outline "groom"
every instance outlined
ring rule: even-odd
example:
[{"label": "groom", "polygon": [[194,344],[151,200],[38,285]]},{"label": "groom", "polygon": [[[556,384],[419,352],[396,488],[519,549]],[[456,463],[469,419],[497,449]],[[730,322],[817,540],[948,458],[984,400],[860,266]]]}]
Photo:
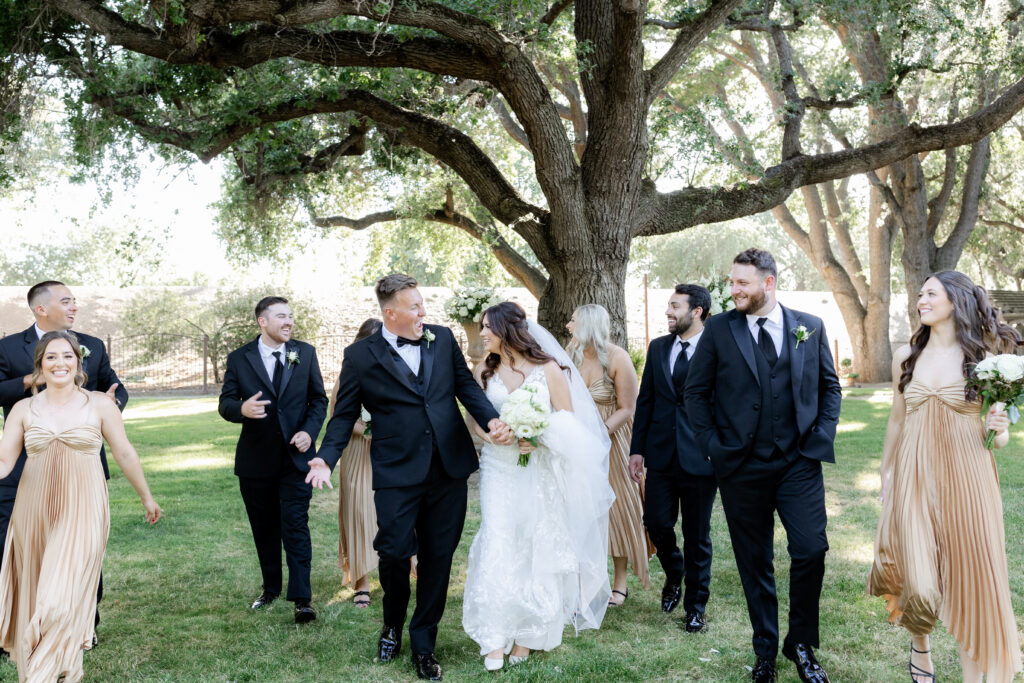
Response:
[{"label": "groom", "polygon": [[512,435],[472,376],[452,332],[445,326],[424,325],[425,310],[416,280],[404,274],[390,274],[377,282],[375,289],[384,324],[379,332],[346,347],[338,388],[337,404],[319,453],[328,465],[312,468],[310,476],[314,487],[326,481],[350,439],[354,425],[364,406],[372,416],[371,465],[378,530],[373,547],[378,551],[384,625],[378,641],[379,661],[388,662],[399,654],[410,594],[409,558],[418,557],[416,606],[408,628],[412,657],[420,679],[442,680],[442,670],[434,656],[437,627],[444,610],[453,554],[461,537],[467,507],[467,477],[479,467],[474,445],[456,404],[456,397],[480,425],[486,425],[494,440],[511,445]]},{"label": "groom", "polygon": [[778,615],[773,562],[774,512],[778,513],[786,532],[791,561],[789,630],[781,652],[795,663],[801,681],[828,683],[828,677],[811,649],[819,646],[819,602],[827,550],[825,501],[821,462],[834,462],[833,442],[840,411],[841,392],[821,319],[783,307],[776,302],[777,267],[770,252],[750,248],[735,257],[731,272],[731,292],[736,309],[710,319],[690,364],[684,397],[696,440],[715,470],[753,631],[753,645],[757,659],[751,678],[758,683],[773,683],[776,679],[775,661],[778,649]]}]

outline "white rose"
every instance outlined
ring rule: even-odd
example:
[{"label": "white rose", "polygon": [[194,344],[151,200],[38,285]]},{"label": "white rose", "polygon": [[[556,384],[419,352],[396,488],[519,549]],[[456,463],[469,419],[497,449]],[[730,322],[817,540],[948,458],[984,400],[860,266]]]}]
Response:
[{"label": "white rose", "polygon": [[371,422],[371,417],[370,413],[365,408],[361,408],[361,418],[363,422],[367,423]]},{"label": "white rose", "polygon": [[995,364],[995,357],[987,357],[978,362],[975,367],[974,374],[980,379],[989,379],[994,376]]},{"label": "white rose", "polygon": [[465,306],[461,306],[459,309],[459,315],[464,318],[469,316],[469,314],[468,310]]},{"label": "white rose", "polygon": [[517,436],[520,438],[524,438],[528,439],[536,435],[535,431],[532,426],[526,425],[521,425],[516,431]]},{"label": "white rose", "polygon": [[1021,358],[1017,356],[1008,354],[1001,354],[994,358],[996,370],[1002,378],[1011,381],[1016,381],[1024,377],[1024,366],[1021,362]]}]

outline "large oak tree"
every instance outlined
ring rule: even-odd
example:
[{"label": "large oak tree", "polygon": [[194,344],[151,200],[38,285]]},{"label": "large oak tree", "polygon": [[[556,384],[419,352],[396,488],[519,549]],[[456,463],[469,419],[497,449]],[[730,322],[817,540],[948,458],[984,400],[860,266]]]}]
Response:
[{"label": "large oak tree", "polygon": [[[104,121],[207,160],[226,152],[234,156],[241,180],[253,186],[337,168],[343,159],[377,155],[373,163],[397,174],[424,155],[437,161],[472,197],[476,219],[441,196],[432,210],[421,206],[419,217],[449,223],[485,240],[514,274],[540,293],[539,320],[557,331],[577,304],[597,302],[609,309],[620,340],[625,336],[624,282],[631,240],[749,215],[777,207],[797,189],[896,165],[915,154],[978,143],[1024,107],[1024,84],[1012,49],[956,55],[958,45],[942,45],[952,63],[982,61],[989,71],[1002,69],[1008,87],[995,88],[970,114],[937,121],[892,109],[890,83],[919,71],[940,71],[925,49],[902,73],[869,73],[859,64],[860,83],[839,82],[822,96],[800,81],[788,45],[840,15],[856,23],[858,35],[882,45],[889,54],[906,45],[926,46],[936,23],[997,12],[991,26],[1008,38],[1020,16],[1015,8],[971,3],[917,3],[853,0],[819,3],[725,0],[646,2],[635,0],[559,0],[549,6],[533,1],[487,3],[342,0],[109,0],[38,0],[20,6],[34,49],[83,86],[75,94],[101,112]],[[659,192],[652,176],[652,162],[662,150],[652,142],[667,88],[690,81],[713,81],[723,75],[707,57],[707,42],[732,31],[751,31],[771,37],[766,67],[782,96],[777,129],[764,132],[774,152],[744,179]],[[854,136],[850,146],[836,151],[807,142],[804,123],[808,110],[875,107],[881,114],[871,136]],[[529,151],[530,183],[509,175],[515,171],[483,138],[481,117],[490,113]],[[380,215],[345,219],[354,226],[404,215],[387,206]],[[516,239],[529,246],[543,271],[515,250]],[[86,131],[97,116],[83,108],[80,122]]]}]

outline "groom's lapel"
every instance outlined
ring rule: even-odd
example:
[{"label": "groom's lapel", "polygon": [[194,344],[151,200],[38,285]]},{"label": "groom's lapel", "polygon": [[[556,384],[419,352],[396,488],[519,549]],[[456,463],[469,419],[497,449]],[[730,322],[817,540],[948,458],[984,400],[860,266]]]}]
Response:
[{"label": "groom's lapel", "polygon": [[747,325],[746,320],[746,316],[734,311],[730,320],[730,327],[735,340],[743,357],[751,371],[758,385],[760,384],[758,374],[756,362],[754,357],[753,338]]},{"label": "groom's lapel", "polygon": [[[389,343],[385,340],[379,331],[370,341],[370,349],[381,365],[389,372],[404,386],[417,393],[408,378],[409,372],[403,361],[399,361],[395,360],[391,353]],[[397,366],[401,362],[403,367]]]},{"label": "groom's lapel", "polygon": [[[790,355],[792,383],[795,398],[799,397],[804,365],[805,351],[803,348],[804,343],[796,344],[796,348],[790,348]],[[784,319],[783,340],[783,344],[790,344],[789,332],[796,329],[801,323],[795,314],[787,308],[782,307]]]},{"label": "groom's lapel", "polygon": [[288,354],[292,352],[298,353],[298,346],[292,342],[290,342],[286,344],[285,343],[283,364],[285,369],[281,385],[280,395],[283,396],[287,387],[289,381],[294,372],[293,364],[288,362]]},{"label": "groom's lapel", "polygon": [[245,356],[254,369],[258,378],[263,382],[267,389],[268,394],[276,396],[273,390],[273,385],[268,375],[257,346],[257,342],[253,341],[248,346],[245,352]]},{"label": "groom's lapel", "polygon": [[35,348],[39,340],[34,325],[23,332],[23,349],[27,358],[28,366],[34,367],[34,362]]},{"label": "groom's lapel", "polygon": [[[435,341],[429,342],[424,338],[421,343],[421,371],[423,375],[421,382],[422,392],[426,395],[431,378],[437,341],[435,333]],[[428,329],[424,326],[424,330]]]},{"label": "groom's lapel", "polygon": [[672,348],[676,337],[674,336],[669,339],[668,344],[662,345],[668,347],[665,350],[661,349],[657,350],[661,360],[661,366],[670,389],[674,392],[675,390],[674,384],[672,378],[670,366],[670,357],[672,352]]}]

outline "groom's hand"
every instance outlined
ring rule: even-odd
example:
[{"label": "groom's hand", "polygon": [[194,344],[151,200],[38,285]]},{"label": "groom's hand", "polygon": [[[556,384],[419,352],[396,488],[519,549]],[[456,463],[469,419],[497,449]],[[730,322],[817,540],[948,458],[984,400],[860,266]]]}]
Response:
[{"label": "groom's hand", "polygon": [[116,391],[119,385],[118,383],[113,383],[104,394],[118,406],[118,402],[116,398]]},{"label": "groom's hand", "polygon": [[297,450],[302,453],[306,452],[312,444],[312,440],[309,434],[303,431],[299,431],[291,439],[290,443],[296,446]]},{"label": "groom's hand", "polygon": [[632,454],[629,459],[628,468],[629,473],[634,482],[640,483],[643,475],[644,461],[644,456],[639,454]]},{"label": "groom's hand", "polygon": [[304,482],[311,484],[314,488],[322,489],[324,484],[329,488],[334,489],[330,480],[331,472],[325,461],[321,457],[316,457],[307,462],[310,470]]},{"label": "groom's hand", "polygon": [[244,417],[252,419],[261,419],[266,417],[266,411],[265,406],[272,402],[268,400],[259,400],[263,391],[259,391],[241,404],[241,412]]},{"label": "groom's hand", "polygon": [[493,440],[502,445],[512,445],[516,440],[512,431],[507,424],[496,418],[489,420],[488,427],[489,434]]}]

